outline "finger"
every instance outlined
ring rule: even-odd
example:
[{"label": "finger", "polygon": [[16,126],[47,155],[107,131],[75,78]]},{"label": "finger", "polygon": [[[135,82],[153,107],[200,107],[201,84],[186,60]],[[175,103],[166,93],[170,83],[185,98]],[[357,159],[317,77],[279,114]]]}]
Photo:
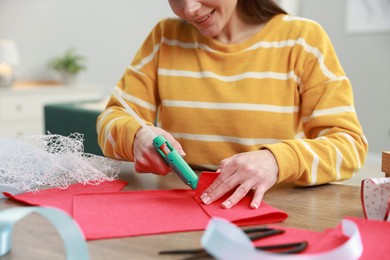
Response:
[{"label": "finger", "polygon": [[144,173],[148,172],[148,168],[146,167],[144,167],[146,166],[138,161],[140,160],[136,160],[134,163],[134,167],[136,172],[139,173]]},{"label": "finger", "polygon": [[237,187],[237,188],[231,196],[226,200],[222,203],[222,207],[226,209],[228,209],[234,206],[235,205],[246,196],[251,189],[252,188],[252,184],[248,182],[245,182]]},{"label": "finger", "polygon": [[165,175],[171,171],[170,167],[168,167],[166,163],[160,158],[151,161],[151,160],[146,159],[142,158],[143,159],[136,160],[134,164],[134,169],[135,167],[136,172],[143,173],[153,173],[161,175]]},{"label": "finger", "polygon": [[179,142],[177,142],[176,139],[174,144],[171,143],[174,148],[179,154],[181,156],[184,158],[186,155],[186,154]]},{"label": "finger", "polygon": [[217,171],[219,174],[213,182],[202,194],[200,198],[205,204],[209,204],[213,202],[221,197],[226,193],[232,189],[239,184],[234,178],[232,180],[231,178],[235,173],[235,167],[229,167],[228,159],[221,160],[221,164]]},{"label": "finger", "polygon": [[257,187],[254,191],[254,195],[252,200],[250,206],[252,209],[258,209],[261,204],[261,202],[263,199],[265,191],[262,187]]},{"label": "finger", "polygon": [[181,145],[172,135],[165,131],[164,136],[176,151],[183,157],[187,156],[183,149]]},{"label": "finger", "polygon": [[213,191],[214,190],[224,183],[232,176],[235,174],[235,169],[231,167],[228,167],[224,168],[220,167],[217,171],[217,173],[219,173],[217,177],[213,182],[204,192],[208,193],[212,193]]},{"label": "finger", "polygon": [[168,174],[171,170],[171,168],[162,160],[158,160],[152,164],[153,166],[153,173],[160,175],[164,175]]},{"label": "finger", "polygon": [[208,188],[204,191],[200,197],[200,198],[205,204],[209,204],[217,200],[223,196],[225,194],[234,188],[239,184],[235,177],[232,175],[221,173]]},{"label": "finger", "polygon": [[165,175],[171,171],[170,167],[167,164],[164,160],[158,153],[157,151],[153,149],[153,151],[147,154],[145,154],[145,158],[148,164],[151,165],[151,169],[154,171],[152,172],[160,175]]}]

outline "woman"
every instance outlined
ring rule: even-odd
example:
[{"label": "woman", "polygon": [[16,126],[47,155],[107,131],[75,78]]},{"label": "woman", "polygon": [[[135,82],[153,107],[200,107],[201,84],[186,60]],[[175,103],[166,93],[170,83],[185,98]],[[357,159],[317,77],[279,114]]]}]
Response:
[{"label": "woman", "polygon": [[[316,22],[287,15],[273,0],[169,0],[172,10],[180,19],[164,19],[157,24],[145,41],[116,87],[129,104],[152,128],[155,133],[164,135],[193,168],[217,170],[220,174],[201,196],[204,203],[211,203],[232,190],[232,195],[221,204],[225,208],[231,208],[253,189],[253,197],[250,207],[254,209],[258,208],[265,192],[276,183],[287,181],[302,185],[314,185],[350,178],[363,164],[367,151],[367,144],[355,112],[351,85],[342,68],[326,32]],[[152,147],[152,137],[132,118],[125,113],[115,99],[111,99],[106,110],[98,118],[99,143],[105,155],[119,159],[134,161],[137,172],[152,172],[158,174],[167,174],[170,170]],[[152,127],[154,121],[158,127]]]}]

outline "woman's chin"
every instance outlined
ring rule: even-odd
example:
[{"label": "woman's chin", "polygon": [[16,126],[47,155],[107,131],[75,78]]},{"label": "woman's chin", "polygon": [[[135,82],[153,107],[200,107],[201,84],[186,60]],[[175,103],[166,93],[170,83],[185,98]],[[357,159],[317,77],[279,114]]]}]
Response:
[{"label": "woman's chin", "polygon": [[218,36],[219,31],[214,28],[207,28],[205,29],[199,29],[200,32],[203,36],[213,38],[217,36]]}]

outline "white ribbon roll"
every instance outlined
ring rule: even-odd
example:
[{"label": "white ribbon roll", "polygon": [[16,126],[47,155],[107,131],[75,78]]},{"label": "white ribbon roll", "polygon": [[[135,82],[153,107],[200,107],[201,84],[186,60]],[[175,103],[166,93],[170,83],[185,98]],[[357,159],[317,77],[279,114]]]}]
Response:
[{"label": "white ribbon roll", "polygon": [[20,220],[31,213],[36,213],[42,216],[51,222],[56,229],[63,240],[67,257],[68,260],[80,259],[81,260],[89,260],[89,255],[88,248],[82,232],[76,222],[68,215],[64,212],[55,208],[33,207],[17,207],[4,210],[0,212],[0,258],[5,255],[11,250],[12,232],[13,226]]}]

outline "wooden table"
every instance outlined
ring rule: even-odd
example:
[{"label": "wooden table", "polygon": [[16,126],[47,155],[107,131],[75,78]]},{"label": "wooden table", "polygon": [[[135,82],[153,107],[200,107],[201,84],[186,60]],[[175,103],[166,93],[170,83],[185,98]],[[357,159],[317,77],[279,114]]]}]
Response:
[{"label": "wooden table", "polygon": [[[343,216],[352,216],[363,217],[360,196],[360,188],[356,186],[350,186],[334,184],[305,188],[298,188],[291,185],[280,185],[273,188],[266,194],[264,199],[267,203],[288,213],[288,219],[279,225],[321,231],[327,228],[332,228],[339,224]],[[193,248],[200,247],[200,241],[203,231],[199,231],[124,238],[89,241],[88,245],[91,259],[162,259],[180,259],[184,257],[159,256],[158,251],[163,250]],[[1,259],[66,259],[62,241],[57,232],[48,221],[37,215],[32,214],[23,219],[16,224],[13,233],[13,243],[11,253]],[[130,190],[153,189],[173,189],[186,187],[177,176],[171,173],[163,177],[150,174],[134,174],[132,168],[120,174],[120,178],[129,182],[125,189]],[[0,199],[0,210],[23,205],[6,199]]]}]

